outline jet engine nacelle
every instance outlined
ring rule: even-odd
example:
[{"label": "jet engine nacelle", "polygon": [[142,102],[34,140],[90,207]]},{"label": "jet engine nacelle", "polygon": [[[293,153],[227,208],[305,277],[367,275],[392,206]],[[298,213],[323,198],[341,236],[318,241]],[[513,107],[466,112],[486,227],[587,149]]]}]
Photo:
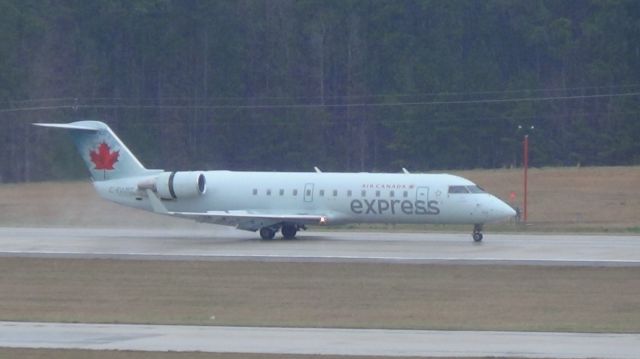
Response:
[{"label": "jet engine nacelle", "polygon": [[185,171],[181,172],[165,172],[156,177],[155,182],[155,189],[160,198],[165,199],[174,200],[180,198],[187,198],[202,195],[206,192],[206,177],[200,172]]}]

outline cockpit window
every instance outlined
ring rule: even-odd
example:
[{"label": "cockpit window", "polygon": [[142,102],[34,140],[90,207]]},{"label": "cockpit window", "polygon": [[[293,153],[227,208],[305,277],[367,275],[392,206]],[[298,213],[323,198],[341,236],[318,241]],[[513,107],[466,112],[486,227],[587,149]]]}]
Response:
[{"label": "cockpit window", "polygon": [[470,193],[485,193],[484,189],[483,189],[480,187],[475,185],[473,186],[467,186],[467,190],[468,189]]},{"label": "cockpit window", "polygon": [[476,185],[472,185],[468,186],[449,186],[448,193],[451,194],[472,193],[485,193],[484,189]]},{"label": "cockpit window", "polygon": [[468,193],[468,190],[466,186],[449,186],[448,194],[453,194]]}]

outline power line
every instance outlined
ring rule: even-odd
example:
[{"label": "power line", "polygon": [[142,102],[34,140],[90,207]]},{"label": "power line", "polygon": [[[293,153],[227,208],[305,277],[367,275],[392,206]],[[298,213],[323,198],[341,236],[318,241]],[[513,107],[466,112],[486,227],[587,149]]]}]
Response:
[{"label": "power line", "polygon": [[459,100],[417,101],[384,102],[362,103],[333,104],[329,103],[291,104],[249,105],[200,105],[188,104],[184,105],[168,104],[154,104],[150,105],[138,104],[76,104],[41,106],[30,106],[0,109],[0,113],[70,109],[78,110],[83,109],[148,109],[223,110],[260,109],[298,109],[321,108],[365,108],[429,106],[448,105],[493,104],[524,102],[540,102],[563,101],[586,99],[632,97],[640,96],[640,92],[627,92],[623,93],[580,95],[558,96],[528,97],[493,99]]},{"label": "power line", "polygon": [[[271,96],[249,97],[228,96],[212,97],[207,99],[190,97],[164,97],[159,100],[166,101],[201,101],[205,100],[218,101],[236,100],[247,101],[280,100],[298,101],[301,100],[342,100],[361,99],[421,97],[432,96],[445,97],[479,95],[490,95],[499,94],[504,95],[522,93],[546,93],[586,91],[608,91],[624,89],[635,89],[640,88],[640,84],[627,84],[625,85],[588,86],[530,89],[496,90],[470,91],[451,91],[429,92],[399,93],[375,94],[357,94],[338,96]],[[60,98],[49,98],[17,100],[12,100],[7,102],[14,104],[71,101],[78,101],[79,97],[62,97]],[[93,98],[81,98],[85,101],[123,101],[128,99],[120,97],[97,97]],[[153,98],[139,98],[135,101],[146,102],[154,102],[159,99]]]}]

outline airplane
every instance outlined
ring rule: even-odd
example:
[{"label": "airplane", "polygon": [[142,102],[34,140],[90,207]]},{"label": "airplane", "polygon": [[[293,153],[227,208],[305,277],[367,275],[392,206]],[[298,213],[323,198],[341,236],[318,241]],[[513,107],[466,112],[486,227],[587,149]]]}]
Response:
[{"label": "airplane", "polygon": [[262,239],[271,240],[279,231],[284,239],[293,239],[298,231],[310,225],[338,225],[351,223],[418,224],[473,224],[472,239],[480,243],[483,238],[482,230],[485,223],[501,221],[516,216],[512,207],[467,179],[449,174],[413,174],[404,169],[402,173],[336,173],[322,172],[316,167],[314,172],[257,172],[220,170],[210,171],[169,171],[145,168],[106,123],[95,121],[79,121],[64,124],[50,123],[33,123],[38,126],[63,129],[69,132],[90,173],[94,187],[102,198],[120,204],[169,216],[222,225],[234,226],[240,230],[258,231]]}]

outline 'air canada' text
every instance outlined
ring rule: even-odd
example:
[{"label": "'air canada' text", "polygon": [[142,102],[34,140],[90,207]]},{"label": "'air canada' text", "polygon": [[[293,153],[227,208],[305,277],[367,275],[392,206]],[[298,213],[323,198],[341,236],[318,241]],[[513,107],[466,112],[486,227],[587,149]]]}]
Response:
[{"label": "'air canada' text", "polygon": [[441,212],[438,206],[438,201],[432,200],[427,202],[422,200],[411,201],[407,200],[382,200],[384,199],[361,200],[355,199],[351,201],[351,211],[356,214],[367,214],[380,215],[390,214],[423,215],[437,215]]}]

